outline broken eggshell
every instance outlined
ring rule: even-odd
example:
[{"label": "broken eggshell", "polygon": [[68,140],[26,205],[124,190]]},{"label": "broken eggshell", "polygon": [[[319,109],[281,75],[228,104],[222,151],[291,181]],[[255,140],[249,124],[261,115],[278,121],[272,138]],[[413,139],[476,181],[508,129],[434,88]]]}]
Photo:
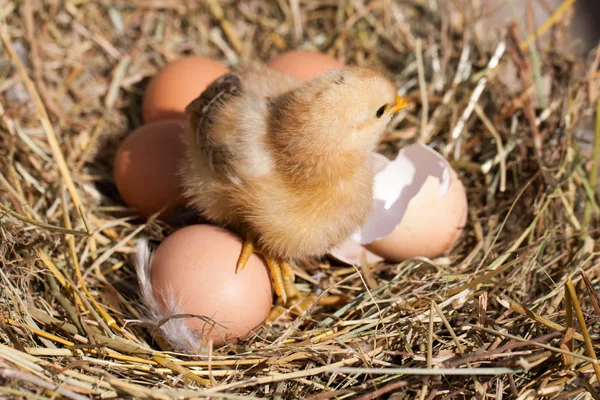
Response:
[{"label": "broken eggshell", "polygon": [[368,250],[360,244],[353,240],[353,238],[348,238],[346,241],[336,248],[330,251],[330,256],[339,261],[351,265],[357,265],[359,266],[373,264],[383,260],[384,259]]},{"label": "broken eggshell", "polygon": [[376,262],[378,256],[390,261],[398,262],[418,256],[432,258],[442,255],[454,245],[460,236],[466,221],[467,211],[467,200],[464,188],[456,173],[442,156],[429,147],[421,144],[413,144],[402,149],[394,161],[389,161],[381,155],[375,155],[374,210],[365,224],[344,244],[331,252],[332,256],[341,261],[353,264],[362,264],[362,260],[369,262]]}]

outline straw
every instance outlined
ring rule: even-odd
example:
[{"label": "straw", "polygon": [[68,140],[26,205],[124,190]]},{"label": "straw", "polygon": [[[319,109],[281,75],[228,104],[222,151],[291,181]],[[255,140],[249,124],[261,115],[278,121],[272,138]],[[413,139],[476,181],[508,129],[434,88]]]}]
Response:
[{"label": "straw", "polygon": [[[599,50],[586,60],[570,53],[565,25],[575,0],[564,1],[542,25],[522,31],[509,23],[497,38],[478,34],[479,1],[465,1],[460,11],[452,1],[238,1],[178,2],[166,0],[104,1],[4,1],[0,7],[0,389],[0,397],[88,399],[113,398],[338,399],[419,398],[598,398],[599,387],[600,231],[597,191],[600,148]],[[147,321],[139,297],[132,255],[142,235],[156,245],[178,228],[154,219],[144,221],[121,201],[114,182],[112,168],[118,144],[141,122],[141,99],[148,80],[170,61],[187,53],[214,58],[234,69],[246,59],[266,61],[288,49],[321,50],[347,64],[379,68],[385,72],[411,102],[411,109],[391,124],[377,151],[391,157],[411,141],[423,141],[448,158],[467,192],[469,207],[464,233],[450,252],[434,259],[417,258],[397,263],[382,262],[363,268],[341,265],[329,258],[296,260],[295,275],[306,295],[304,312],[281,306],[277,318],[238,342],[212,348],[204,355],[169,348]],[[552,83],[547,93],[540,89],[545,81]],[[507,78],[510,65],[517,69]]]}]

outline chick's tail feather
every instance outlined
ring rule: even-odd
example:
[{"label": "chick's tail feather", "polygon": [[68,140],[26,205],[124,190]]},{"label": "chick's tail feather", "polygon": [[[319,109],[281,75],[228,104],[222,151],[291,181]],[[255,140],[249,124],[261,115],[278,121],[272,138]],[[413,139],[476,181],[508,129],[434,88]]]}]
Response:
[{"label": "chick's tail feather", "polygon": [[187,324],[185,319],[179,318],[170,318],[176,315],[182,313],[181,301],[175,297],[173,290],[169,287],[166,293],[157,293],[163,300],[162,304],[156,299],[151,279],[151,272],[153,255],[148,240],[144,238],[137,243],[134,259],[134,263],[137,274],[140,291],[140,295],[146,320],[144,321],[158,329],[154,331],[158,334],[173,347],[182,350],[195,351],[199,351],[201,344],[200,340],[194,334]]}]

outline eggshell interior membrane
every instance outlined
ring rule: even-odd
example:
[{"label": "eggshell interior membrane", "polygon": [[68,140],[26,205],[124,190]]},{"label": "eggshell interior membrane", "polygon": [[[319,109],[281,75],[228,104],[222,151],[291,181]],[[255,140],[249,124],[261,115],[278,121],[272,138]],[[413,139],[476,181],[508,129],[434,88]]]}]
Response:
[{"label": "eggshell interior membrane", "polygon": [[150,82],[144,94],[142,109],[142,114],[144,122],[175,118],[188,118],[184,108],[195,99],[217,78],[230,71],[227,67],[212,59],[198,56],[186,56],[167,64]]},{"label": "eggshell interior membrane", "polygon": [[367,265],[376,263],[385,259],[370,251],[355,241],[351,238],[348,238],[344,243],[330,251],[330,256],[339,261],[351,265],[362,266],[366,263]]},{"label": "eggshell interior membrane", "polygon": [[300,81],[304,81],[312,79],[332,69],[344,68],[344,64],[336,59],[322,53],[312,51],[300,50],[298,51],[290,51],[282,54],[272,59],[267,65],[268,67],[288,75],[292,76]]},{"label": "eggshell interior membrane", "polygon": [[160,218],[169,218],[172,213],[172,208],[184,204],[184,200],[182,196],[182,185],[178,172],[178,165],[184,154],[184,146],[181,136],[184,130],[184,122],[180,120],[166,120],[149,123],[137,128],[127,136],[118,149],[114,162],[114,179],[120,194],[123,199],[129,206],[134,207],[139,214],[146,217],[165,209],[161,214]]},{"label": "eggshell interior membrane", "polygon": [[176,337],[166,338],[184,347],[184,341],[192,341],[187,347],[195,349],[208,337],[212,338],[214,346],[219,346],[245,337],[262,324],[269,314],[272,306],[272,290],[270,277],[263,259],[256,255],[251,256],[245,268],[236,274],[236,264],[242,248],[242,239],[230,231],[210,225],[191,225],[177,231],[166,238],[157,249],[152,260],[151,273],[151,282],[155,299],[162,308],[166,316],[179,313],[211,318],[220,325],[213,325],[199,318],[187,318],[174,323],[184,322],[193,335],[185,339],[185,329],[178,329],[171,327],[170,333]]}]

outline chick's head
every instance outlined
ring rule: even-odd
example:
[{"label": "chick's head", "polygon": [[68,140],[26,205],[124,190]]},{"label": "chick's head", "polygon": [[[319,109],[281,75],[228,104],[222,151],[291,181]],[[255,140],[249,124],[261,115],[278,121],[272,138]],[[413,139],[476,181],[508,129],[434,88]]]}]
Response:
[{"label": "chick's head", "polygon": [[393,114],[408,106],[407,100],[397,95],[396,86],[384,75],[374,70],[357,67],[348,68],[330,71],[310,81],[287,97],[286,106],[288,121],[300,127],[306,135],[314,134],[314,142],[316,146],[322,142],[335,143],[338,151],[342,149],[363,149],[371,152],[378,142]]},{"label": "chick's head", "polygon": [[315,106],[327,107],[337,128],[346,132],[344,136],[354,136],[358,139],[367,136],[374,136],[378,138],[389,122],[394,113],[407,106],[406,100],[398,96],[395,85],[383,75],[373,70],[362,68],[349,68],[344,70],[339,70],[329,90],[323,94],[322,103],[316,101]]}]

